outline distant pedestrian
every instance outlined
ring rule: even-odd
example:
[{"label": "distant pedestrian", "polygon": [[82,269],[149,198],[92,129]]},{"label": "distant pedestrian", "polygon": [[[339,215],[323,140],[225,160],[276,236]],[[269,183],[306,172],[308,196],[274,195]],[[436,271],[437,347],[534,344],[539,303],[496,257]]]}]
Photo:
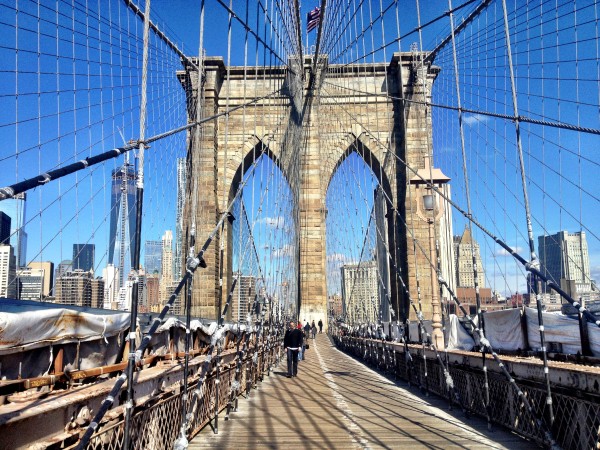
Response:
[{"label": "distant pedestrian", "polygon": [[312,339],[315,339],[317,331],[317,328],[315,323],[313,319],[311,327]]},{"label": "distant pedestrian", "polygon": [[284,337],[284,347],[287,353],[287,376],[288,378],[297,376],[298,355],[303,343],[302,331],[296,327],[296,321],[290,321],[290,326]]},{"label": "distant pedestrian", "polygon": [[304,326],[304,330],[305,338],[308,339],[311,333],[311,326],[307,320]]},{"label": "distant pedestrian", "polygon": [[302,345],[299,351],[298,357],[298,361],[306,359],[305,358],[305,346],[306,340],[307,340],[303,330],[302,325],[299,321],[296,328],[301,332],[303,338]]},{"label": "distant pedestrian", "polygon": [[322,333],[323,325],[323,323],[321,319],[320,319],[318,323],[319,331],[319,333]]}]

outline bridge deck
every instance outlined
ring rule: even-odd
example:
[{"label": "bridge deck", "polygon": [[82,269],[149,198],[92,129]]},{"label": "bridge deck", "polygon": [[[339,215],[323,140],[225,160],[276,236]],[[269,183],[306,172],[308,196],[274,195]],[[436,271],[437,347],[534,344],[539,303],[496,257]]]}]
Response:
[{"label": "bridge deck", "polygon": [[214,434],[210,427],[206,427],[190,444],[189,449],[309,448],[313,449],[384,448],[512,448],[532,448],[532,444],[507,431],[497,430],[488,434],[485,422],[476,418],[465,419],[461,411],[447,411],[447,403],[435,397],[425,397],[415,388],[408,388],[404,382],[396,384],[337,350],[323,333],[317,336],[316,342],[311,341],[306,360],[299,363],[299,373],[297,378],[286,379],[285,361],[252,393],[249,400],[240,399],[238,412],[231,414],[229,421],[219,420],[219,434]]}]

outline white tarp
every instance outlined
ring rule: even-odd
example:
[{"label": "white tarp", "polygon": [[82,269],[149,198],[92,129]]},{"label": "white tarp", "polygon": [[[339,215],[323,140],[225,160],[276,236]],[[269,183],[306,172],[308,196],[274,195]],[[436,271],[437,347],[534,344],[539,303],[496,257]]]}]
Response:
[{"label": "white tarp", "polygon": [[[545,339],[547,343],[557,342],[562,344],[562,353],[569,354],[575,354],[581,351],[581,340],[578,320],[561,314],[547,313],[543,313],[543,318],[545,334]],[[537,351],[541,348],[537,310],[532,308],[525,308],[527,324],[528,337],[530,348]]]},{"label": "white tarp", "polygon": [[22,301],[6,299],[0,299],[0,354],[7,354],[46,346],[50,344],[60,344],[72,342],[95,340],[116,335],[129,327],[130,315],[124,312],[29,301]]},{"label": "white tarp", "polygon": [[[515,351],[519,349],[525,349],[524,337],[521,325],[521,313],[520,309],[508,309],[504,310],[494,311],[484,313],[484,318],[485,336],[489,341],[494,350]],[[478,324],[478,317],[475,315],[474,321]],[[476,342],[479,342],[478,336],[475,336]]]},{"label": "white tarp", "polygon": [[[217,327],[217,322],[212,322],[206,325],[197,319],[190,320],[190,330],[195,331],[199,329],[204,334],[209,336],[213,334]],[[182,321],[175,317],[169,317],[158,327],[156,332],[159,333],[169,330],[174,327],[185,329],[186,325],[184,321]],[[245,329],[245,325],[241,325],[241,330]]]},{"label": "white tarp", "polygon": [[600,357],[600,328],[594,323],[588,323],[588,329],[589,341],[592,352],[594,356]]},{"label": "white tarp", "polygon": [[447,347],[449,350],[456,349],[469,351],[473,349],[475,342],[469,333],[464,328],[455,314],[450,314],[449,319],[449,323],[447,327],[447,338],[446,336]]}]

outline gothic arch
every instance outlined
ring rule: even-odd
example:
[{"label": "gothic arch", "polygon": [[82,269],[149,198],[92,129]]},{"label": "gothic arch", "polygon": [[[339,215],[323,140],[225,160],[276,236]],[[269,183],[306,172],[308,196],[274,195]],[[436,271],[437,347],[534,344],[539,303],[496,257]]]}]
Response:
[{"label": "gothic arch", "polygon": [[335,163],[328,168],[327,181],[324,191],[324,195],[326,195],[333,177],[337,170],[351,153],[356,152],[371,169],[380,184],[383,188],[389,200],[394,199],[393,190],[389,180],[391,178],[384,167],[386,163],[387,149],[378,141],[372,137],[357,124],[354,129],[346,134],[335,147],[334,154],[337,158]]},{"label": "gothic arch", "polygon": [[270,158],[273,162],[282,172],[285,179],[289,182],[288,176],[280,158],[280,151],[279,144],[272,135],[257,129],[242,145],[232,161],[233,167],[229,167],[234,170],[231,180],[227,180],[226,186],[229,186],[228,198],[228,202],[231,201],[238,189],[243,177],[257,159],[264,155]]},{"label": "gothic arch", "polygon": [[408,313],[407,308],[398,289],[399,285],[393,266],[405,266],[402,255],[398,251],[398,245],[401,239],[395,214],[390,211],[398,209],[398,202],[403,201],[398,199],[398,183],[396,171],[397,166],[395,160],[389,161],[385,158],[393,158],[393,153],[379,140],[374,137],[359,126],[355,126],[353,130],[347,133],[340,141],[331,153],[336,156],[335,163],[328,167],[327,180],[323,193],[325,199],[329,186],[337,170],[353,152],[357,153],[370,168],[382,189],[384,193],[384,215],[383,219],[387,225],[386,248],[384,259],[389,260],[388,274],[389,298],[395,315],[394,320],[405,317]]}]

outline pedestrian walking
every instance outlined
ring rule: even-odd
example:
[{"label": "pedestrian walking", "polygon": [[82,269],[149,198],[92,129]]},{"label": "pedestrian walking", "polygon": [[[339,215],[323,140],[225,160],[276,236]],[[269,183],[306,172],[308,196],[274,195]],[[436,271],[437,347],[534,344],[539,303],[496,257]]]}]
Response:
[{"label": "pedestrian walking", "polygon": [[315,339],[317,331],[317,328],[315,323],[313,319],[311,327],[312,339]]},{"label": "pedestrian walking", "polygon": [[306,337],[303,330],[302,326],[303,325],[299,322],[298,321],[297,328],[300,332],[303,338],[301,347],[300,348],[298,355],[298,361],[306,359],[305,358],[305,350]]},{"label": "pedestrian walking", "polygon": [[323,323],[321,319],[320,319],[318,323],[319,331],[319,333],[322,333],[323,325]]},{"label": "pedestrian walking", "polygon": [[302,331],[296,327],[296,321],[290,321],[290,325],[284,336],[284,348],[287,354],[287,376],[288,378],[297,376],[298,368],[298,355],[303,343]]},{"label": "pedestrian walking", "polygon": [[308,321],[306,321],[304,326],[304,330],[305,336],[307,339],[310,335],[311,330],[311,326]]}]

